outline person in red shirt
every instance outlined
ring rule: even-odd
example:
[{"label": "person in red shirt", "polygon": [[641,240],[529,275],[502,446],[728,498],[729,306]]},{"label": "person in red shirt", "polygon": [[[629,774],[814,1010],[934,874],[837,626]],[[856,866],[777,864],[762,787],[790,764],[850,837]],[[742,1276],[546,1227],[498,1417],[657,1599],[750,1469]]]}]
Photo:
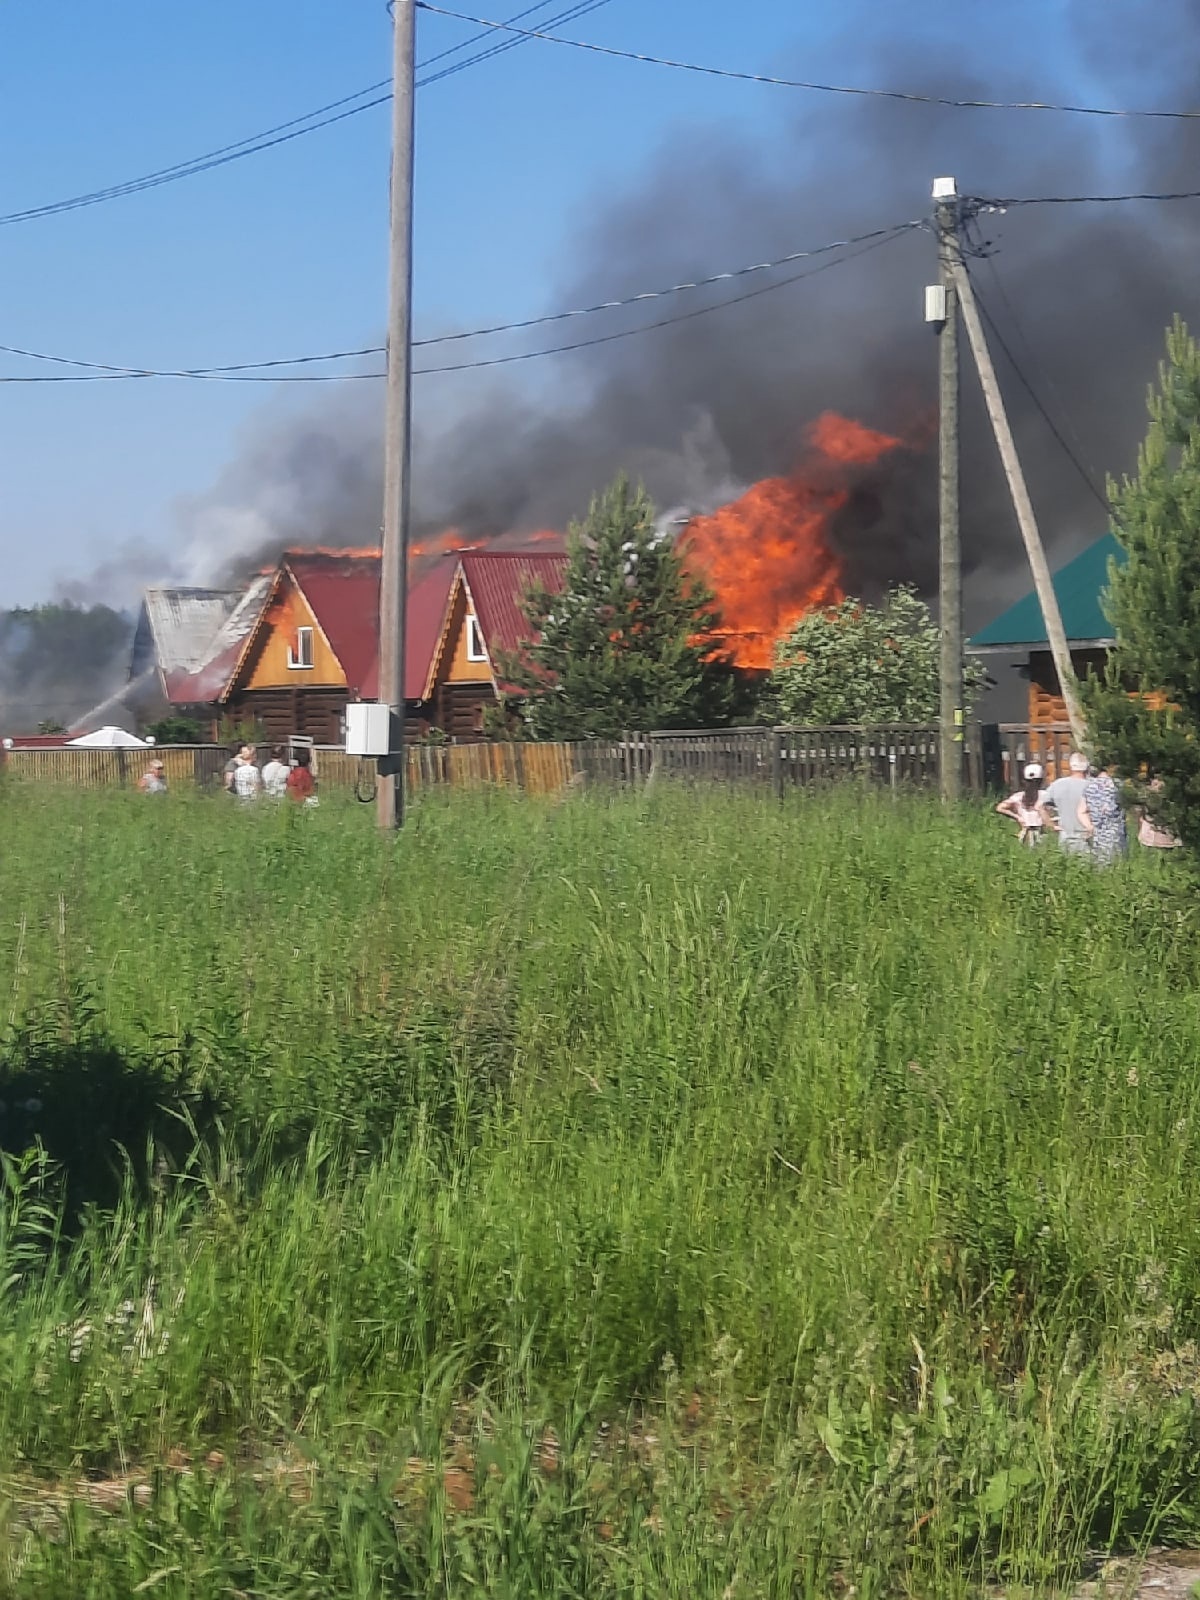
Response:
[{"label": "person in red shirt", "polygon": [[294,766],[288,776],[286,786],[286,792],[289,798],[299,804],[314,797],[316,784],[311,771],[311,752],[306,748],[300,748],[296,753]]}]

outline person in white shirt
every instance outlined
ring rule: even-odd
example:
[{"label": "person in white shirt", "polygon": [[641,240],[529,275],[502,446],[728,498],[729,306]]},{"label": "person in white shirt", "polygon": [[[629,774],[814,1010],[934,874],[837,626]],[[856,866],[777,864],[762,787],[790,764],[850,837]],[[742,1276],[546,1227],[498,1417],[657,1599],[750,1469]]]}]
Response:
[{"label": "person in white shirt", "polygon": [[272,752],[272,759],[263,768],[261,774],[263,789],[267,796],[273,798],[281,798],[286,794],[289,769],[286,759],[286,748],[278,745]]},{"label": "person in white shirt", "polygon": [[1090,835],[1079,820],[1078,812],[1087,780],[1089,765],[1087,757],[1078,751],[1069,758],[1069,775],[1060,776],[1048,785],[1042,798],[1042,807],[1049,826],[1056,829],[1061,849],[1068,854],[1087,855],[1091,849]]},{"label": "person in white shirt", "polygon": [[232,790],[239,800],[252,801],[257,799],[262,789],[262,779],[259,769],[254,761],[254,752],[252,747],[245,747],[239,757],[233,776]]}]

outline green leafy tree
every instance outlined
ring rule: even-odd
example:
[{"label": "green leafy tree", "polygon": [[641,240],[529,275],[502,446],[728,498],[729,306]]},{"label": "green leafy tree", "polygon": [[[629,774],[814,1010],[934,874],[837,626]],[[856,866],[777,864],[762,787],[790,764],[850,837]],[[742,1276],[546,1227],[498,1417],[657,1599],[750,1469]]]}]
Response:
[{"label": "green leafy tree", "polygon": [[585,520],[569,528],[566,584],[559,594],[536,588],[524,598],[523,609],[534,640],[515,658],[499,662],[502,676],[522,695],[527,724],[533,738],[564,740],[615,736],[626,730],[681,729],[723,725],[737,702],[734,672],[713,638],[718,622],[711,593],[687,571],[672,543],[655,529],[655,508],[641,487],[634,489],[623,475],[593,500]]},{"label": "green leafy tree", "polygon": [[[1091,679],[1081,687],[1094,754],[1129,779],[1152,815],[1174,831],[1189,848],[1200,848],[1200,349],[1177,317],[1166,338],[1167,356],[1148,399],[1150,423],[1134,476],[1109,485],[1114,534],[1128,557],[1124,567],[1111,566],[1104,604],[1116,638],[1103,680]],[[1150,792],[1144,780],[1160,780]]]},{"label": "green leafy tree", "polygon": [[158,745],[192,745],[206,743],[205,731],[198,722],[182,716],[172,715],[150,724],[146,731]]},{"label": "green leafy tree", "polygon": [[[772,687],[777,714],[784,721],[807,724],[865,726],[899,722],[927,723],[938,717],[940,633],[926,605],[909,585],[890,590],[877,608],[852,598],[803,616],[777,645]],[[986,679],[980,664],[967,662],[964,674],[964,696],[968,703]]]}]

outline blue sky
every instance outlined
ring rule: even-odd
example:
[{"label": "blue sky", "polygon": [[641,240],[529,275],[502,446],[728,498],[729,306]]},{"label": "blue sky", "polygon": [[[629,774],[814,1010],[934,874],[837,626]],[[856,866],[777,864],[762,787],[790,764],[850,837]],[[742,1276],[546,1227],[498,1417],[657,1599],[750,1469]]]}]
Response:
[{"label": "blue sky", "polygon": [[[0,342],[88,360],[145,366],[208,365],[377,343],[384,323],[388,108],[383,106],[290,144],[173,185],[84,210],[0,229]],[[585,228],[597,196],[612,195],[651,163],[664,141],[703,127],[775,154],[796,101],[785,92],[617,62],[534,42],[423,90],[419,98],[416,289],[418,332],[528,314],[551,306],[574,233]],[[92,8],[10,0],[0,20],[0,138],[7,153],[0,211],[9,212],[121,180],[255,132],[388,75],[391,27],[382,0],[209,0],[194,6],[123,0]],[[131,545],[171,548],[180,498],[203,493],[234,453],[248,421],[296,401],[257,385],[158,382],[0,386],[1,606],[42,600]],[[868,11],[775,0],[613,0],[566,32],[626,48],[740,67],[879,81],[878,63],[864,66],[854,30]],[[1034,4],[987,7],[971,1],[954,12],[964,64],[978,71],[1022,23],[1032,59],[1058,51],[1058,7]],[[473,33],[462,24],[422,14],[419,53],[426,57]],[[515,0],[479,0],[488,16],[517,11]],[[6,373],[52,370],[4,356]],[[946,10],[928,5],[924,26],[943,27]],[[754,246],[731,241],[731,266]]]}]

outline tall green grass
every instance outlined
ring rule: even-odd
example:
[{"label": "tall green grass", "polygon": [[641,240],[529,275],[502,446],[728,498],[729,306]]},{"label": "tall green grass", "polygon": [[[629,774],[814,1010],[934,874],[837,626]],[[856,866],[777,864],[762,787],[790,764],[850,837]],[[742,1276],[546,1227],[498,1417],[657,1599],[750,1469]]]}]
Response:
[{"label": "tall green grass", "polygon": [[[423,801],[400,840],[380,840],[362,809],[239,811],[221,802],[9,790],[0,795],[0,1145],[7,1153],[0,1231],[0,1587],[16,1595],[444,1595],[665,1596],[969,1594],[991,1581],[1048,1590],[1095,1548],[1196,1537],[1200,1382],[1200,1011],[1196,904],[1174,863],[1138,861],[1103,875],[1053,852],[1022,853],[994,818],[844,791],[786,802],[702,791],[539,805],[490,794]],[[116,1511],[91,1505],[78,1480],[141,1473],[148,1485]]]}]

